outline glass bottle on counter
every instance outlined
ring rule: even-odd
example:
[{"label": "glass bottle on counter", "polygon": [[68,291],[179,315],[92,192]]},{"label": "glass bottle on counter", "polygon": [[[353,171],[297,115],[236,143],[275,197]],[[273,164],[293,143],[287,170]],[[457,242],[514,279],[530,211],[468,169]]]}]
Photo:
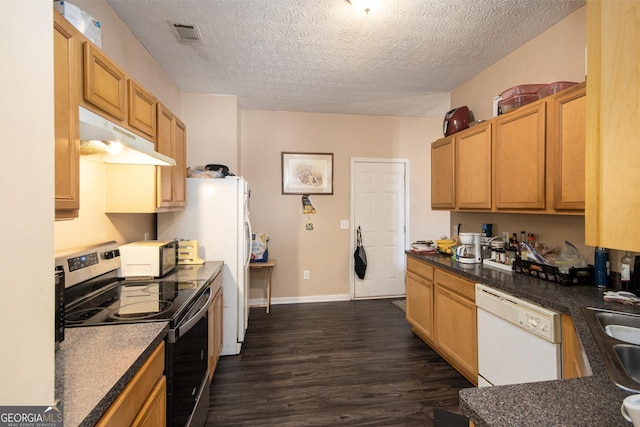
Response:
[{"label": "glass bottle on counter", "polygon": [[630,287],[631,275],[631,259],[630,255],[628,251],[626,251],[620,262],[621,286],[622,290],[628,291]]}]

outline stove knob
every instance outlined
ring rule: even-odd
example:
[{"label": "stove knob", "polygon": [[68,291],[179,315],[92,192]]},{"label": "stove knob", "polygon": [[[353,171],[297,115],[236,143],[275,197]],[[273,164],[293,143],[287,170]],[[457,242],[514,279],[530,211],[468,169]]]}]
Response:
[{"label": "stove knob", "polygon": [[107,259],[112,259],[119,256],[119,250],[111,250],[113,251],[108,251],[103,253],[104,258]]}]

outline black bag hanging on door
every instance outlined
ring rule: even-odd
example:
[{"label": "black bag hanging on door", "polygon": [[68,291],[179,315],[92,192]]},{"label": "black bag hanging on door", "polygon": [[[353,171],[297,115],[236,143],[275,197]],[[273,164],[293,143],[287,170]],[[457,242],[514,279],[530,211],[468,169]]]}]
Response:
[{"label": "black bag hanging on door", "polygon": [[367,259],[365,250],[362,244],[361,228],[358,225],[357,231],[356,248],[354,253],[355,267],[355,271],[357,275],[360,279],[364,279],[367,266]]}]

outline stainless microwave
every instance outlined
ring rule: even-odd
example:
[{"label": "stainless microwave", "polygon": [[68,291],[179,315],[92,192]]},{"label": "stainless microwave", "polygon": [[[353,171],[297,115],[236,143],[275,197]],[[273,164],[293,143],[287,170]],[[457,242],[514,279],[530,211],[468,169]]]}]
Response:
[{"label": "stainless microwave", "polygon": [[118,272],[118,277],[162,277],[173,271],[177,265],[178,261],[178,240],[149,240],[145,241],[133,242],[119,247],[121,263],[121,266]]}]

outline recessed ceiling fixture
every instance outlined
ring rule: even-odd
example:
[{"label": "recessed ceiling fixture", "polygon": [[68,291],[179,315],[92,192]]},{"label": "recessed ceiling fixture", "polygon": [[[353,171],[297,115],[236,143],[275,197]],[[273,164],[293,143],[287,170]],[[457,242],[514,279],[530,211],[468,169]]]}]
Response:
[{"label": "recessed ceiling fixture", "polygon": [[195,24],[183,24],[179,23],[171,22],[171,25],[175,34],[180,42],[191,44],[196,44],[205,45],[200,31]]},{"label": "recessed ceiling fixture", "polygon": [[358,10],[363,12],[367,14],[372,11],[374,11],[379,8],[382,4],[384,0],[346,0],[350,3]]}]

